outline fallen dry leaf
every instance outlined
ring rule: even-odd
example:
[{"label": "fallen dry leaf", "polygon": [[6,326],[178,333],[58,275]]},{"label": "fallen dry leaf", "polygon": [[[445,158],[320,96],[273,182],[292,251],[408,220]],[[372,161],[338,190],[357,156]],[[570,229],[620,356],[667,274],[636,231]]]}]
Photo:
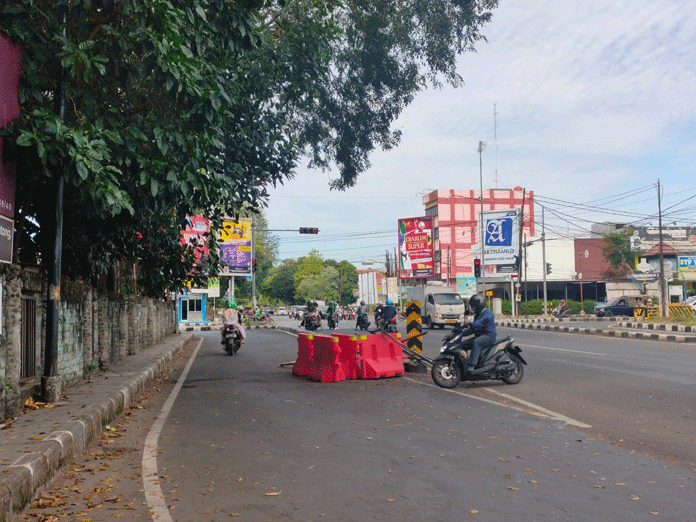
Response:
[{"label": "fallen dry leaf", "polygon": [[519,488],[510,486],[506,489],[514,491],[519,491]]},{"label": "fallen dry leaf", "polygon": [[473,509],[468,512],[471,514],[478,514],[479,512],[477,510]]},{"label": "fallen dry leaf", "polygon": [[268,492],[264,495],[269,496],[278,496],[282,491],[281,489],[280,491],[274,492]]}]

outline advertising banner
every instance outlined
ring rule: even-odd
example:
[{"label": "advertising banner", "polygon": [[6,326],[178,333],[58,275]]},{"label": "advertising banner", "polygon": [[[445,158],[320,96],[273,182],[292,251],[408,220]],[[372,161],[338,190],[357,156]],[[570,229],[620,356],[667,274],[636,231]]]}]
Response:
[{"label": "advertising banner", "polygon": [[210,230],[209,222],[206,218],[199,216],[189,216],[187,219],[187,225],[181,232],[180,244],[188,246],[195,249],[196,260],[195,265],[199,264],[201,258],[207,258],[209,254],[208,241],[208,234]]},{"label": "advertising banner", "polygon": [[516,270],[515,256],[519,253],[519,221],[517,208],[498,211],[483,212],[484,240],[484,264],[488,266],[495,265],[498,273],[512,272]]},{"label": "advertising banner", "polygon": [[433,241],[433,218],[428,216],[414,218],[400,219],[398,223],[399,227],[399,278],[404,279],[431,278],[434,274]]},{"label": "advertising banner", "polygon": [[477,281],[476,277],[456,277],[456,289],[459,294],[465,297],[469,297],[477,293]]},{"label": "advertising banner", "polygon": [[684,281],[696,281],[696,256],[678,256],[678,279]]},{"label": "advertising banner", "polygon": [[[696,227],[662,227],[662,238],[663,244],[669,248],[669,254],[675,251],[684,254],[696,254]],[[632,251],[641,254],[656,255],[659,249],[660,235],[660,229],[657,227],[649,227],[634,228],[630,241]]]},{"label": "advertising banner", "polygon": [[222,228],[219,233],[220,261],[220,275],[251,275],[252,265],[251,261],[252,243],[252,220],[248,218],[242,218],[237,221],[229,220],[224,221]]}]

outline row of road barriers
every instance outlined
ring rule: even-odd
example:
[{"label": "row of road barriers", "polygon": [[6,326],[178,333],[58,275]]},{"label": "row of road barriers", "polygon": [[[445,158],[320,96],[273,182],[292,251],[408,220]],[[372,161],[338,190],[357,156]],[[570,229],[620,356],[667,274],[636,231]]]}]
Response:
[{"label": "row of road barriers", "polygon": [[379,334],[359,335],[334,334],[330,336],[300,333],[297,338],[298,354],[292,368],[292,374],[320,382],[338,382],[348,379],[371,379],[404,375],[405,371],[403,362],[402,345],[387,335]]}]

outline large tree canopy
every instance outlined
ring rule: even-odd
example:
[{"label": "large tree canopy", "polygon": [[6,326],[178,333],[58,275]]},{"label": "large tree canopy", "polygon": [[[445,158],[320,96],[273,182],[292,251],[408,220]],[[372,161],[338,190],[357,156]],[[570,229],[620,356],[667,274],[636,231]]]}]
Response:
[{"label": "large tree canopy", "polygon": [[[146,294],[157,295],[164,289],[179,287],[188,276],[194,256],[179,244],[179,234],[187,215],[202,214],[218,224],[223,215],[235,215],[246,205],[259,209],[268,197],[264,187],[290,179],[303,154],[309,154],[313,166],[325,168],[335,165],[340,173],[332,183],[335,189],[349,188],[369,165],[369,155],[377,146],[387,150],[399,142],[399,133],[391,125],[420,89],[445,81],[457,86],[462,81],[456,71],[456,55],[472,49],[498,0],[71,0],[66,39],[63,35],[54,0],[5,2],[0,9],[0,30],[24,49],[24,68],[20,90],[21,116],[7,129],[6,156],[17,163],[16,261],[39,262],[52,234],[54,180],[63,175],[66,182],[63,270],[66,275],[88,277],[107,271],[117,260],[137,261],[147,269],[140,282]],[[58,83],[62,65],[66,92],[66,122],[58,117]]]}]

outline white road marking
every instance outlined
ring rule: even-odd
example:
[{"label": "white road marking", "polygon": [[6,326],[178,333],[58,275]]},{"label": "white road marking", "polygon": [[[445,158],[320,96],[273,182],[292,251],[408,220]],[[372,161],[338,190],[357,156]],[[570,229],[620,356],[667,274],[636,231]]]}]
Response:
[{"label": "white road marking", "polygon": [[166,506],[160,485],[157,467],[157,448],[159,435],[196,356],[201,346],[203,339],[201,339],[198,344],[170,395],[165,402],[146,439],[142,461],[142,475],[146,500],[151,512],[153,520],[159,522],[174,522]]},{"label": "white road marking", "polygon": [[564,349],[551,347],[538,346],[534,345],[530,345],[518,344],[522,348],[533,348],[549,350],[554,351],[560,351],[592,355],[601,356],[605,356],[606,354],[594,352],[589,352],[577,350],[568,349]]},{"label": "white road marking", "polygon": [[470,394],[459,390],[442,388],[430,383],[420,381],[405,377],[407,381],[431,387],[477,400],[517,411],[531,414],[541,418],[561,421],[569,425],[581,428],[591,428],[592,426],[573,419],[526,401],[490,389],[480,388],[478,389],[488,392],[524,406],[525,408],[518,407],[498,401]]}]

